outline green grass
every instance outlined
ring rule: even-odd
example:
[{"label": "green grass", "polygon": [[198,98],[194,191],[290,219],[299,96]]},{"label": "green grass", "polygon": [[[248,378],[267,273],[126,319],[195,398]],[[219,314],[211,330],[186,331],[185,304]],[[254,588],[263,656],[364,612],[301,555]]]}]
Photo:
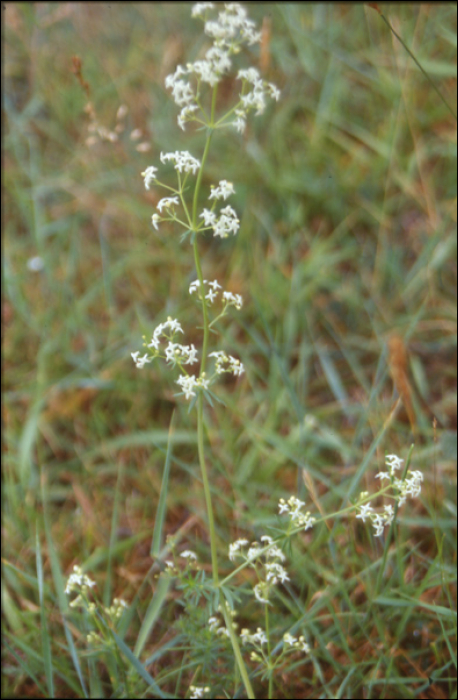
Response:
[{"label": "green grass", "polygon": [[[251,541],[277,526],[277,500],[295,493],[317,517],[344,508],[363,490],[373,491],[386,452],[405,458],[413,442],[412,465],[424,473],[422,497],[402,507],[380,590],[376,586],[384,544],[354,517],[332,519],[292,541],[287,553],[291,581],[280,590],[271,621],[275,645],[285,631],[306,635],[312,655],[294,658],[280,673],[275,697],[371,698],[456,697],[456,123],[447,107],[375,10],[365,5],[253,3],[249,14],[259,23],[270,17],[272,31],[265,76],[282,89],[282,98],[249,124],[246,135],[216,133],[204,182],[230,179],[237,190],[232,202],[243,222],[238,237],[225,241],[210,239],[202,245],[204,275],[243,295],[245,307],[222,326],[224,348],[246,364],[243,379],[221,383],[218,396],[226,403],[206,412],[206,437],[222,579],[234,568],[227,558],[227,544],[245,535]],[[119,665],[89,656],[82,627],[62,590],[74,563],[84,565],[105,605],[118,595],[132,604],[118,632],[120,654],[137,670],[136,697],[184,697],[194,675],[213,653],[197,635],[207,621],[199,605],[182,615],[181,590],[156,578],[158,564],[150,554],[158,508],[164,509],[161,539],[155,534],[155,551],[173,534],[177,550],[192,548],[211,576],[205,505],[197,456],[195,416],[159,362],[139,372],[129,356],[160,321],[175,315],[191,329],[201,322],[186,290],[195,276],[191,250],[172,229],[158,233],[149,225],[157,198],[145,190],[140,173],[164,151],[183,149],[200,155],[204,139],[191,126],[184,134],[176,126],[177,109],[164,86],[164,77],[200,51],[203,34],[187,3],[5,3],[4,11],[3,410],[3,696],[8,697],[111,697],[124,682]],[[450,106],[456,105],[456,6],[384,5],[382,10]],[[127,104],[126,129],[117,141],[87,146],[86,96],[71,69],[78,54],[100,123],[113,130],[119,105]],[[221,655],[216,697],[233,697],[232,672]],[[408,390],[413,392],[414,432],[395,376],[408,372]],[[149,153],[138,152],[128,134],[138,127],[152,146]],[[244,609],[240,627],[263,624],[253,603]],[[267,697],[267,683],[248,661],[257,698]],[[410,351],[408,367],[389,349],[394,336]],[[37,255],[45,262],[42,272],[29,271],[26,262]],[[226,82],[222,95],[229,105],[235,84]],[[174,432],[168,457],[169,425],[174,412]],[[199,345],[198,330],[186,339]],[[255,49],[247,61],[258,65]],[[167,459],[168,486],[162,482]]]}]

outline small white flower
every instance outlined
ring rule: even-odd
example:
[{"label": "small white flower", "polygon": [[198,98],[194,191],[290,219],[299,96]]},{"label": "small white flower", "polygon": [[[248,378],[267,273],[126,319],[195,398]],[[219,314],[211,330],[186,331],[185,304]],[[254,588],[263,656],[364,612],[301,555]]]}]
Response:
[{"label": "small white flower", "polygon": [[168,208],[172,206],[172,205],[179,204],[179,200],[177,195],[172,197],[166,197],[160,200],[157,205],[157,209],[162,213],[162,208],[164,207]]},{"label": "small white flower", "polygon": [[220,211],[220,215],[214,226],[214,237],[218,236],[225,239],[231,232],[234,236],[238,232],[240,225],[236,212],[232,207],[228,205]]},{"label": "small white flower", "polygon": [[373,513],[371,519],[372,519],[372,523],[375,530],[375,536],[379,537],[382,536],[384,530],[385,522],[383,516],[377,513]]},{"label": "small white flower", "polygon": [[229,304],[227,305],[234,305],[238,311],[243,307],[243,297],[239,294],[234,294],[226,290],[223,294],[223,300]]},{"label": "small white flower", "polygon": [[177,120],[180,128],[184,131],[186,122],[193,120],[193,114],[198,108],[198,104],[188,104],[182,108]]},{"label": "small white flower", "polygon": [[143,368],[145,364],[151,362],[153,358],[148,357],[147,353],[143,357],[139,357],[140,354],[139,351],[135,351],[137,352],[130,353],[135,363],[137,368],[141,369]]},{"label": "small white flower", "polygon": [[156,213],[152,215],[152,224],[156,230],[159,230],[158,224],[161,220],[161,217]]},{"label": "small white flower", "polygon": [[188,346],[184,346],[170,341],[165,351],[166,357],[166,361],[174,367],[177,363],[184,364],[192,364],[197,362],[197,351],[194,345]]},{"label": "small white flower", "polygon": [[266,583],[262,582],[256,585],[253,590],[256,598],[259,602],[264,603],[269,603],[267,596],[268,589]]},{"label": "small white flower", "polygon": [[266,581],[270,581],[275,585],[279,579],[282,583],[286,581],[290,580],[288,575],[286,571],[282,565],[277,562],[268,562],[265,566],[267,574],[266,575]]},{"label": "small white flower", "polygon": [[375,478],[380,478],[381,480],[386,479],[388,479],[388,481],[391,477],[389,473],[387,472],[380,472],[376,474]]},{"label": "small white flower", "polygon": [[166,77],[165,84],[166,88],[172,89],[172,95],[175,102],[178,106],[188,105],[192,102],[195,102],[195,95],[190,84],[179,78],[188,72],[179,65],[174,73]]},{"label": "small white flower", "polygon": [[171,161],[175,163],[174,168],[181,173],[183,172],[195,174],[201,165],[200,161],[192,156],[188,151],[174,151],[176,152],[164,153],[161,152],[160,158],[162,163],[166,163],[167,161]]},{"label": "small white flower", "polygon": [[248,544],[248,540],[243,538],[237,540],[229,545],[229,559],[234,562],[235,557],[240,551],[240,550]]},{"label": "small white flower", "polygon": [[156,173],[158,169],[159,168],[152,166],[148,166],[145,171],[141,173],[142,177],[144,177],[144,181],[145,187],[148,191],[150,188],[151,182],[155,180],[156,178]]},{"label": "small white flower", "polygon": [[185,550],[179,555],[183,558],[188,559],[195,561],[197,561],[198,557],[197,557],[196,553],[191,550]]},{"label": "small white flower", "polygon": [[217,296],[217,292],[216,292],[212,289],[211,288],[205,296],[206,299],[209,300],[210,303],[214,303],[213,302]]},{"label": "small white flower", "polygon": [[364,504],[360,506],[359,505],[360,511],[360,512],[356,517],[361,519],[365,523],[367,518],[369,518],[370,519],[373,513],[373,509],[370,504],[369,502],[368,504]]},{"label": "small white flower", "polygon": [[266,634],[262,628],[258,627],[256,632],[252,636],[252,641],[261,645],[266,644],[267,644],[267,638]]},{"label": "small white flower", "polygon": [[257,542],[253,542],[250,546],[247,552],[247,559],[251,559],[258,558],[260,555],[262,551],[262,547]]},{"label": "small white flower", "polygon": [[[200,281],[197,279],[190,283],[189,289],[189,293],[192,294],[198,289],[200,285]],[[206,284],[207,280],[203,280],[203,283]]]},{"label": "small white flower", "polygon": [[272,98],[276,100],[277,101],[279,100],[281,95],[280,90],[273,84],[268,82],[267,87],[270,91]]},{"label": "small white flower", "polygon": [[297,648],[306,653],[310,653],[310,647],[305,641],[304,637],[302,636],[298,639]]},{"label": "small white flower", "polygon": [[158,326],[158,328],[161,328],[161,333],[164,329],[168,328],[174,333],[179,332],[184,333],[180,324],[177,319],[173,319],[170,317],[168,317],[166,322],[163,323]]},{"label": "small white flower", "polygon": [[243,69],[239,70],[237,75],[237,79],[242,80],[244,79],[253,84],[260,80],[260,75],[258,69],[251,67],[247,69]]},{"label": "small white flower", "polygon": [[387,525],[391,524],[393,520],[394,516],[394,510],[393,505],[389,504],[388,504],[384,506],[385,514],[384,512],[384,517]]},{"label": "small white flower", "polygon": [[241,376],[244,372],[244,367],[242,363],[237,359],[232,357],[233,356],[229,356],[230,368],[230,372],[231,370],[235,377],[236,376]]},{"label": "small white flower", "polygon": [[281,498],[279,501],[279,514],[289,513],[290,508],[288,504],[285,500],[286,499]]},{"label": "small white flower", "polygon": [[79,589],[91,588],[96,585],[96,582],[92,581],[87,575],[83,573],[82,569],[78,565],[74,565],[72,574],[69,577],[66,585],[65,592],[67,594]]},{"label": "small white flower", "polygon": [[205,208],[199,216],[199,217],[204,219],[204,226],[207,227],[214,227],[216,223],[217,219],[216,214],[213,212]]},{"label": "small white flower", "polygon": [[196,396],[195,388],[199,388],[204,389],[208,389],[209,385],[209,381],[204,376],[197,378],[193,375],[181,375],[176,382],[182,389],[185,395],[185,398],[188,399],[192,396]]},{"label": "small white flower", "polygon": [[386,456],[385,461],[386,465],[390,467],[390,471],[392,475],[396,470],[402,469],[401,468],[404,461],[404,460],[393,454],[391,454]]},{"label": "small white flower", "polygon": [[211,194],[209,195],[209,199],[222,199],[226,200],[230,195],[235,193],[235,191],[232,183],[225,180],[219,182],[219,187],[211,186]]},{"label": "small white flower", "polygon": [[[199,699],[204,697],[204,694],[206,694],[210,692],[210,688],[211,687],[207,686],[204,687],[191,685],[190,688],[191,695],[190,696],[191,699]],[[205,3],[200,3],[203,4],[207,4]]]},{"label": "small white flower", "polygon": [[420,496],[421,490],[421,484],[423,480],[423,475],[419,470],[411,472],[409,470],[404,481],[397,479],[394,480],[394,485],[399,491],[400,495],[398,499],[398,504],[399,506],[403,505],[408,497],[412,498]]},{"label": "small white flower", "polygon": [[239,114],[238,115],[236,111],[237,118],[231,123],[239,133],[243,134],[245,132],[246,126],[246,121],[245,114],[244,112]]}]

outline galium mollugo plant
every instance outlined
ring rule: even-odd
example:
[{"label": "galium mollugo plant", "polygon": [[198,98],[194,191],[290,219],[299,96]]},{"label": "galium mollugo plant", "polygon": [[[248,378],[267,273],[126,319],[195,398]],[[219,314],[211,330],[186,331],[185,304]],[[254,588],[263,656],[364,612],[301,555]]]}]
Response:
[{"label": "galium mollugo plant", "polygon": [[[219,280],[204,280],[199,245],[204,234],[223,239],[237,235],[241,223],[236,210],[228,200],[237,194],[234,185],[226,179],[204,186],[204,174],[215,132],[223,130],[244,133],[249,116],[263,114],[269,99],[278,100],[281,94],[276,86],[262,79],[257,68],[251,67],[238,70],[239,91],[233,105],[221,115],[218,110],[218,90],[221,80],[231,72],[234,57],[244,48],[259,43],[260,34],[240,3],[218,4],[203,2],[193,5],[192,16],[204,22],[204,31],[211,43],[203,58],[178,67],[164,82],[179,109],[178,126],[184,131],[193,123],[206,134],[202,152],[197,157],[186,150],[160,153],[159,164],[147,166],[142,174],[145,188],[165,191],[150,219],[152,226],[159,234],[171,225],[181,232],[180,240],[192,248],[196,277],[187,290],[200,308],[202,316],[202,339],[199,347],[185,341],[185,331],[179,319],[169,317],[144,338],[143,349],[131,353],[135,366],[142,371],[153,362],[162,361],[173,372],[178,396],[189,402],[189,410],[196,409],[198,454],[208,521],[212,569],[210,583],[195,553],[189,549],[176,556],[171,546],[173,559],[165,560],[162,576],[172,576],[194,612],[202,595],[210,604],[206,630],[196,630],[196,634],[205,632],[210,648],[231,650],[248,697],[255,698],[246,662],[254,664],[254,671],[269,681],[269,698],[274,697],[274,673],[288,654],[310,656],[312,641],[292,627],[284,630],[274,649],[270,623],[270,611],[277,597],[279,587],[290,581],[283,549],[288,539],[310,530],[318,523],[331,517],[343,517],[353,512],[363,523],[370,520],[378,537],[394,520],[397,509],[407,498],[418,496],[421,486],[421,473],[405,471],[400,480],[394,472],[402,466],[402,461],[392,454],[386,459],[390,470],[377,475],[381,482],[388,481],[375,495],[391,495],[395,503],[378,510],[371,505],[369,494],[363,493],[355,504],[331,516],[316,518],[296,496],[280,500],[276,537],[261,535],[257,541],[241,537],[229,546],[228,559],[237,566],[227,577],[220,579],[217,554],[213,507],[210,491],[204,437],[204,403],[217,398],[214,389],[220,375],[227,373],[239,378],[244,372],[243,362],[219,347],[210,346],[211,332],[231,310],[239,311],[244,303],[241,295],[225,289]],[[235,609],[243,595],[251,599],[264,615],[264,626],[251,631],[244,627],[239,632]],[[212,692],[228,693],[227,685],[218,692],[208,684],[219,681],[208,676],[213,667],[202,665],[196,673],[189,688],[190,697],[203,697]],[[86,589],[93,583],[78,570],[70,577],[67,592],[73,591],[76,584],[83,590],[76,599],[90,612],[96,612],[87,600]],[[254,570],[257,581],[250,590],[249,586],[235,588],[237,574],[248,568]],[[116,600],[113,616],[125,607]],[[174,171],[175,182],[170,184],[169,169]]]},{"label": "galium mollugo plant", "polygon": [[[181,239],[192,246],[196,276],[188,291],[195,297],[202,311],[202,344],[199,352],[193,344],[182,344],[184,332],[178,319],[169,318],[155,328],[149,341],[145,339],[143,352],[133,351],[132,358],[140,370],[156,359],[164,359],[169,367],[178,369],[179,374],[175,381],[190,406],[197,408],[197,443],[208,521],[211,550],[213,585],[218,590],[219,576],[213,511],[204,449],[204,399],[212,405],[213,392],[211,388],[222,373],[230,373],[237,377],[243,374],[244,367],[241,361],[220,348],[209,348],[210,330],[227,314],[230,307],[240,310],[244,301],[240,295],[223,289],[218,280],[209,281],[203,278],[199,247],[199,239],[208,232],[217,238],[225,239],[238,233],[241,224],[236,211],[227,201],[235,192],[234,184],[224,178],[213,184],[204,192],[203,177],[213,135],[217,131],[230,128],[243,134],[250,113],[262,114],[269,98],[279,100],[280,92],[276,86],[262,79],[255,67],[240,69],[236,76],[240,84],[239,93],[234,105],[222,115],[218,111],[218,87],[221,81],[231,71],[234,57],[245,45],[250,46],[259,42],[262,36],[240,3],[225,3],[223,7],[209,1],[193,5],[192,16],[203,21],[205,34],[211,39],[212,44],[201,59],[177,67],[174,73],[166,77],[165,84],[179,109],[178,125],[183,131],[192,122],[204,129],[206,136],[202,154],[199,159],[188,151],[161,152],[160,161],[164,167],[172,165],[176,175],[176,186],[164,181],[157,165],[150,165],[142,172],[146,189],[163,188],[167,193],[157,204],[150,223],[159,232],[168,221],[182,231]],[[229,607],[224,600],[222,607],[234,652],[247,692],[252,696],[251,685],[241,657],[238,641],[230,622]],[[196,375],[190,368],[201,360]],[[208,201],[205,207],[201,205],[202,196]]]}]

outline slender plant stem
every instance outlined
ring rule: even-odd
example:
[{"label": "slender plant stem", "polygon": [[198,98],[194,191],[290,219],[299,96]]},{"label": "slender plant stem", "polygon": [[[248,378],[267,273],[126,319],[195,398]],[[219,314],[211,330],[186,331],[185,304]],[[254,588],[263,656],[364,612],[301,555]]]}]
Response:
[{"label": "slender plant stem", "polygon": [[271,652],[270,627],[269,622],[269,611],[267,603],[265,606],[265,624],[267,640],[267,651],[269,662],[269,681],[268,696],[269,700],[272,700],[273,696],[273,669],[271,665],[271,661],[272,657]]},{"label": "slender plant stem", "polygon": [[[203,317],[203,334],[202,353],[200,371],[200,377],[204,377],[206,364],[210,327],[208,316],[207,302],[205,298],[203,276],[197,241],[197,206],[204,167],[208,154],[213,133],[217,91],[217,85],[213,90],[210,122],[203,154],[194,192],[192,210],[193,248],[195,265],[201,293],[201,298]],[[215,588],[219,588],[219,577],[215,527],[209,480],[205,459],[204,430],[203,392],[200,391],[197,400],[197,422],[198,454],[204,491],[207,513],[211,553],[213,582]],[[232,645],[237,666],[240,672],[248,697],[253,700],[255,697],[240,649],[237,637],[233,628],[228,602],[223,598],[221,607]]]},{"label": "slender plant stem", "polygon": [[234,630],[232,621],[227,602],[223,599],[222,606],[222,612],[229,635],[231,640],[236,661],[238,667],[249,699],[254,700],[255,696],[240,649],[237,636]]},{"label": "slender plant stem", "polygon": [[[200,285],[203,319],[203,339],[200,376],[204,375],[208,347],[209,327],[207,303],[205,298],[203,277],[197,242],[197,205],[204,167],[208,154],[213,130],[210,125],[203,154],[194,192],[192,214],[192,224],[194,232],[193,247],[195,266]],[[208,475],[205,460],[204,437],[203,394],[200,390],[197,402],[198,453],[204,490],[209,528],[213,579],[216,587],[219,582],[215,527]],[[212,118],[213,116],[213,103],[212,99]]]}]

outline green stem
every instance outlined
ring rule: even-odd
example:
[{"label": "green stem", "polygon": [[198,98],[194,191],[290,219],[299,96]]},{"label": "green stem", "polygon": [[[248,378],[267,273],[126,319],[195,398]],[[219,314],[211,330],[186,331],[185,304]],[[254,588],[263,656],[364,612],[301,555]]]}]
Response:
[{"label": "green stem", "polygon": [[226,600],[224,600],[222,604],[222,613],[225,620],[226,627],[228,630],[237,664],[249,699],[254,700],[255,696],[240,649],[237,636],[234,630],[231,617]]},{"label": "green stem", "polygon": [[206,467],[204,449],[204,429],[203,406],[203,394],[200,390],[197,405],[198,450],[198,454],[204,490],[208,521],[210,541],[212,565],[213,581],[215,587],[219,585],[219,579],[217,555],[215,526],[207,468]]},{"label": "green stem", "polygon": [[[193,248],[195,265],[200,287],[203,316],[203,334],[202,353],[200,371],[200,378],[204,375],[205,371],[209,337],[209,326],[207,302],[205,298],[203,277],[197,241],[197,207],[204,167],[208,154],[214,127],[214,120],[216,104],[217,87],[215,86],[213,91],[210,122],[208,126],[208,132],[203,154],[194,192],[192,209]],[[205,460],[204,433],[203,392],[201,389],[197,401],[197,423],[198,453],[207,512],[211,553],[213,582],[215,589],[219,587],[219,576],[214,518],[208,474]],[[231,641],[235,657],[248,697],[253,700],[255,697],[239,646],[237,637],[233,628],[232,621],[227,602],[222,600],[222,611]]]},{"label": "green stem", "polygon": [[268,696],[269,700],[272,700],[273,696],[273,673],[271,653],[270,627],[269,624],[269,607],[266,603],[265,608],[265,622],[267,641],[267,652],[269,664],[269,683]]},{"label": "green stem", "polygon": [[[208,474],[205,461],[204,438],[203,393],[200,390],[197,402],[198,453],[204,490],[208,520],[214,585],[217,586],[219,581],[215,528]],[[200,377],[204,375],[207,354],[209,333],[208,310],[204,290],[203,278],[197,242],[197,205],[204,166],[209,150],[212,133],[210,128],[207,138],[194,192],[192,215],[192,224],[194,231],[193,249],[196,270],[200,285],[203,316],[203,338]]]}]

